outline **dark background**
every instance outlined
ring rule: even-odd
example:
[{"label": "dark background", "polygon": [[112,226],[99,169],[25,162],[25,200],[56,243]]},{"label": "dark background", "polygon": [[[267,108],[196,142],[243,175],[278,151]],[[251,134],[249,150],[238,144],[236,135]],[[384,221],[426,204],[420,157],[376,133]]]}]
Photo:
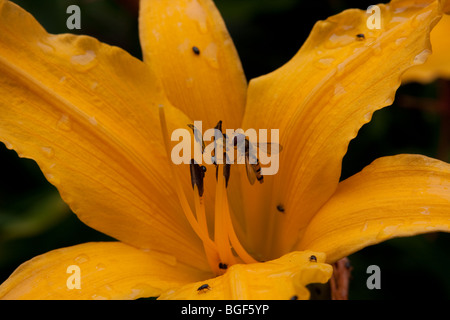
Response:
[{"label": "dark background", "polygon": [[[6,279],[17,266],[35,256],[53,249],[90,241],[108,240],[112,239],[88,227],[79,221],[61,200],[57,191],[45,179],[34,161],[18,158],[17,154],[0,144],[0,283]],[[374,2],[358,0],[341,0],[315,1],[293,0],[216,0],[216,4],[222,14],[240,55],[247,80],[270,72],[287,62],[298,50],[307,37],[314,23],[349,8],[365,9]],[[445,95],[450,92],[450,85],[442,79],[428,85],[409,84],[399,88],[394,105],[376,112],[371,122],[363,127],[357,137],[350,143],[349,150],[343,161],[342,180],[354,174],[379,157],[403,153],[417,153],[450,162],[449,131],[450,104],[445,108],[440,107]],[[450,234],[434,233],[415,237],[394,239],[365,249],[349,257],[353,267],[349,299],[450,299]],[[64,0],[16,0],[15,2],[33,14],[40,23],[51,33],[64,33],[69,32],[91,35],[106,43],[119,46],[141,59],[137,27],[137,1],[101,0],[68,1]],[[81,7],[81,30],[69,31],[66,27],[66,9],[71,3]],[[373,263],[381,268],[381,290],[369,290],[366,286],[366,268]]]}]

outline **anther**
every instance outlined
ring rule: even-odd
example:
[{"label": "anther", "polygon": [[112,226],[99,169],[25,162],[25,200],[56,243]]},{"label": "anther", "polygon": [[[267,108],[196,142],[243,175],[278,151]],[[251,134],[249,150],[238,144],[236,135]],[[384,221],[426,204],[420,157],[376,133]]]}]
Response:
[{"label": "anther", "polygon": [[202,197],[204,191],[203,184],[203,180],[205,175],[206,167],[202,166],[200,166],[196,163],[194,159],[191,159],[190,167],[191,179],[192,187],[194,188],[195,184],[197,186],[200,198],[201,197]]},{"label": "anther", "polygon": [[284,206],[280,204],[281,205],[277,205],[277,210],[282,213],[286,212],[285,211],[285,210]]},{"label": "anther", "polygon": [[200,54],[200,51],[198,47],[194,46],[193,45],[192,49],[195,54],[198,55]]},{"label": "anther", "polygon": [[310,262],[317,262],[317,257],[315,255],[311,255],[309,259]]},{"label": "anther", "polygon": [[359,41],[361,41],[365,40],[365,35],[362,33],[356,35],[356,39]]}]

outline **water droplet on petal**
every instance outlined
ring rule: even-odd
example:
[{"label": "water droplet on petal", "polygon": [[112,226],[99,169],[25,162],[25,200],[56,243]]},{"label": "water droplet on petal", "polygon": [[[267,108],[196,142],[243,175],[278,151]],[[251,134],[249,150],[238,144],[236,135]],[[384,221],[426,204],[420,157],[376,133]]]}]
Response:
[{"label": "water droplet on petal", "polygon": [[334,95],[337,96],[335,95],[340,95],[346,93],[346,91],[344,87],[343,88],[342,84],[338,83],[335,86]]},{"label": "water droplet on petal", "polygon": [[101,295],[97,294],[95,294],[90,297],[94,300],[109,300],[112,298],[108,295],[104,295],[106,294]]},{"label": "water droplet on petal", "polygon": [[97,264],[95,268],[96,268],[97,271],[102,271],[106,269],[106,266],[102,263],[98,263],[100,264]]},{"label": "water droplet on petal", "polygon": [[96,89],[98,85],[98,81],[97,83],[96,81],[92,83],[90,87],[91,89],[92,90]]},{"label": "water droplet on petal", "polygon": [[197,0],[194,0],[189,2],[186,8],[186,15],[191,19],[195,20],[197,24],[198,28],[201,33],[205,34],[208,32],[207,21],[207,16],[205,11],[201,5],[199,4]]},{"label": "water droplet on petal", "polygon": [[380,230],[376,237],[379,240],[384,240],[388,238],[392,237],[398,228],[399,227],[395,225],[385,226],[382,230]]},{"label": "water droplet on petal", "polygon": [[330,37],[327,42],[326,40],[325,47],[329,49],[330,49],[342,47],[349,44],[354,42],[355,38],[346,34],[342,35],[338,35],[334,34],[330,36]]},{"label": "water droplet on petal", "polygon": [[408,18],[400,16],[395,16],[388,22],[391,23],[400,23],[404,22],[408,20]]},{"label": "water droplet on petal", "polygon": [[49,147],[42,147],[41,149],[46,157],[49,158],[53,158],[54,156],[54,152],[53,148]]},{"label": "water droplet on petal", "polygon": [[423,23],[432,12],[431,10],[424,12],[416,16],[413,23],[414,25],[418,25]]},{"label": "water droplet on petal", "polygon": [[81,264],[86,262],[89,261],[89,257],[85,254],[81,254],[77,256],[74,260],[76,263]]},{"label": "water droplet on petal", "polygon": [[54,175],[54,174],[50,172],[45,171],[43,172],[46,179],[51,183],[55,185],[59,184],[60,182],[59,177]]},{"label": "water droplet on petal", "polygon": [[13,150],[13,145],[9,142],[5,141],[3,142],[7,149],[12,150]]},{"label": "water droplet on petal", "polygon": [[191,78],[187,78],[186,80],[186,84],[187,88],[193,88],[194,84],[194,79],[190,77]]},{"label": "water droplet on petal", "polygon": [[54,47],[44,41],[37,41],[37,44],[40,49],[45,53],[47,54],[49,53],[53,53],[54,51]]},{"label": "water droplet on petal", "polygon": [[326,57],[321,59],[320,59],[314,62],[314,65],[320,69],[326,69],[330,67],[331,65],[335,60],[335,58],[330,57]]},{"label": "water droplet on petal", "polygon": [[365,232],[367,230],[368,226],[368,221],[365,221],[365,222],[361,230],[361,232]]},{"label": "water droplet on petal", "polygon": [[217,69],[219,68],[218,53],[218,49],[216,44],[214,43],[210,43],[205,49],[203,54],[204,60],[205,58],[207,62],[212,68]]},{"label": "water droplet on petal", "polygon": [[71,129],[71,122],[68,116],[63,114],[57,123],[57,128],[64,131],[70,131]]},{"label": "water droplet on petal", "polygon": [[423,64],[427,59],[429,54],[430,56],[431,52],[429,49],[426,49],[414,57],[413,62],[414,65]]},{"label": "water droplet on petal", "polygon": [[95,52],[91,50],[87,50],[85,54],[77,55],[71,57],[71,63],[74,64],[82,65],[86,65],[93,61],[96,57],[96,56]]},{"label": "water droplet on petal", "polygon": [[93,117],[89,117],[89,119],[88,119],[91,124],[95,126],[99,123],[97,121],[95,117],[96,116],[91,116]]},{"label": "water droplet on petal", "polygon": [[396,45],[399,45],[404,42],[407,38],[408,37],[400,37],[402,38],[398,38],[395,42]]}]

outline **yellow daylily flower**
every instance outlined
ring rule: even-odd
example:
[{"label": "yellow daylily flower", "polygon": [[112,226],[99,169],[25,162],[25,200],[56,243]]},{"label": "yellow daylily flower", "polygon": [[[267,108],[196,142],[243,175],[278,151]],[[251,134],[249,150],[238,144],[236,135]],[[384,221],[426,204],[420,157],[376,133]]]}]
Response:
[{"label": "yellow daylily flower", "polygon": [[[292,60],[276,71],[247,83],[237,53],[218,11],[211,0],[141,0],[139,23],[144,62],[132,57],[122,50],[99,42],[91,37],[48,34],[30,14],[8,1],[0,0],[0,107],[0,139],[21,156],[34,159],[77,216],[88,225],[115,238],[118,242],[87,243],[52,251],[25,262],[0,287],[0,297],[6,299],[127,299],[156,296],[167,299],[308,299],[306,284],[329,281],[332,271],[331,263],[366,246],[395,237],[434,231],[450,231],[450,164],[418,155],[401,155],[378,159],[361,172],[340,183],[341,162],[350,141],[376,110],[391,104],[403,72],[414,64],[422,63],[430,52],[429,33],[441,16],[440,2],[430,0],[395,0],[387,5],[379,5],[384,22],[381,29],[367,30],[366,11],[351,9],[316,24],[306,42]],[[279,129],[282,148],[278,175],[264,177],[264,183],[250,186],[241,166],[232,166],[228,188],[222,173],[215,177],[213,165],[208,166],[204,182],[204,195],[200,196],[197,185],[192,189],[189,167],[171,165],[169,133],[178,128],[185,128],[195,120],[202,120],[205,128],[212,128],[221,119],[225,128]],[[67,268],[73,265],[80,267],[80,288],[69,288]]]}]

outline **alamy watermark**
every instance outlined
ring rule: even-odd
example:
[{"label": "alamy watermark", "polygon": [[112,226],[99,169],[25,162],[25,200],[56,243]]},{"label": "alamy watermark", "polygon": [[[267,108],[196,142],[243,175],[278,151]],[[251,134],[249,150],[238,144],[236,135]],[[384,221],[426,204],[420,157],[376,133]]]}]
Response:
[{"label": "alamy watermark", "polygon": [[[261,167],[261,175],[275,175],[279,169],[279,153],[281,150],[279,143],[279,129],[270,129],[270,143],[267,129],[248,129],[244,131],[243,129],[226,129],[225,133],[218,127],[207,129],[203,134],[202,129],[202,121],[194,121],[194,124],[189,126],[191,130],[183,128],[175,129],[171,135],[171,141],[179,142],[172,148],[171,155],[171,159],[174,164],[190,164],[192,159],[198,164],[248,164],[255,165],[260,163],[266,167]],[[194,141],[191,139],[192,133]]]}]

